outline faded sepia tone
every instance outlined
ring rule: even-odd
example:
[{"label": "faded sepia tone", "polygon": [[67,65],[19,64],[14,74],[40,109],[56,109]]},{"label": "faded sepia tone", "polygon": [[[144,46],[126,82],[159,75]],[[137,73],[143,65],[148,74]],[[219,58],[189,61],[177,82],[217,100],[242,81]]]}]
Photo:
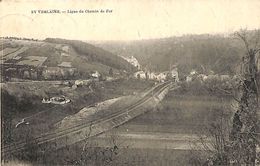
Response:
[{"label": "faded sepia tone", "polygon": [[48,1],[20,0],[1,0],[0,8],[1,123],[1,165],[91,165],[95,166],[106,165],[138,165],[142,166],[175,165],[260,165],[259,137],[260,133],[258,93],[259,95],[260,39],[260,0],[232,0],[207,0],[160,0],[125,1],[113,0],[82,0],[78,1],[68,0]]},{"label": "faded sepia tone", "polygon": [[[249,1],[245,0],[231,0],[227,1],[223,0],[217,1],[213,0],[207,1],[201,0],[195,1],[187,0],[181,1],[177,0],[163,1],[147,0],[139,1],[122,1],[112,0],[104,1],[100,0],[88,1],[81,0],[76,2],[72,1],[26,1],[1,1],[1,29],[4,36],[12,34],[25,36],[43,39],[50,36],[73,39],[88,40],[128,40],[143,39],[167,37],[186,34],[221,33],[231,32],[247,26],[248,29],[259,28],[260,16],[259,12],[260,2],[256,0]],[[92,9],[111,9],[114,11],[109,14],[38,14],[32,15],[30,11],[39,9],[63,9],[67,10]]]}]

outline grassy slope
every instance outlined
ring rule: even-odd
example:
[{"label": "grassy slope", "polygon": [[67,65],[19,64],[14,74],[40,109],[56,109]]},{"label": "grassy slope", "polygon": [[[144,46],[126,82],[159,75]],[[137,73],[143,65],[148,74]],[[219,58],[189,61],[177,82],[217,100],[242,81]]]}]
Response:
[{"label": "grassy slope", "polygon": [[[31,42],[20,40],[5,40],[3,46],[5,48],[10,48],[27,47],[29,48],[18,55],[22,57],[20,60],[10,60],[6,62],[13,62],[15,63],[20,61],[26,59],[27,56],[43,56],[48,58],[43,65],[50,67],[57,67],[57,65],[64,61],[71,62],[73,67],[77,68],[80,73],[89,73],[93,71],[98,71],[103,74],[107,75],[110,68],[114,68],[114,72],[118,72],[124,70],[130,72],[136,69],[123,59],[109,52],[102,49],[83,42],[78,41],[74,41],[59,39],[47,39],[43,42]],[[69,53],[70,56],[61,56],[62,50],[56,46],[60,45],[59,46],[65,45],[70,46]]]},{"label": "grassy slope", "polygon": [[126,61],[120,57],[102,49],[94,46],[90,44],[83,42],[74,40],[70,40],[58,39],[47,38],[45,41],[47,42],[61,44],[66,44],[71,45],[78,54],[86,57],[88,61],[93,62],[101,63],[101,64],[112,67],[116,69],[120,69],[128,71],[134,70],[134,67],[132,66]]}]

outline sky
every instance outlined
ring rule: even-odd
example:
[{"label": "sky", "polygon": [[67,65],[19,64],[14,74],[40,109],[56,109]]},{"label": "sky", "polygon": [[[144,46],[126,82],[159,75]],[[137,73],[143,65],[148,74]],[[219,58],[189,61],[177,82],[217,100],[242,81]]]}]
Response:
[{"label": "sky", "polygon": [[[79,1],[67,0],[2,0],[0,3],[0,36],[9,36],[24,37],[42,39],[49,37],[54,37],[79,40],[135,40],[161,38],[175,36],[179,36],[187,34],[206,34],[231,33],[242,28],[252,29],[256,29],[260,28],[260,0],[131,0],[77,0]],[[32,10],[51,10],[53,9],[63,11],[71,10],[76,11],[82,10],[84,13],[73,13],[31,14]],[[86,10],[98,10],[100,13],[85,13]],[[106,11],[106,8],[113,12],[105,13],[101,13],[100,10]]]}]

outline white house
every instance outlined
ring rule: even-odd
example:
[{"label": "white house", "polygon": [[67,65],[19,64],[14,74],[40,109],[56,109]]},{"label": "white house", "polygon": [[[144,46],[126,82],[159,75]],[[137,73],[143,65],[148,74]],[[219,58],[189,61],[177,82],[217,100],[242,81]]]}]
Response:
[{"label": "white house", "polygon": [[171,70],[170,73],[171,78],[173,78],[175,82],[179,82],[178,72],[177,68],[175,68]]},{"label": "white house", "polygon": [[191,82],[193,79],[190,75],[186,77],[186,82]]},{"label": "white house", "polygon": [[190,75],[196,75],[197,73],[197,71],[193,69],[192,71],[191,69]]},{"label": "white house", "polygon": [[82,86],[84,84],[83,80],[76,80],[75,83],[76,86]]},{"label": "white house", "polygon": [[90,75],[95,78],[98,78],[102,75],[97,71],[96,71]]},{"label": "white house", "polygon": [[227,81],[231,80],[230,76],[228,75],[220,75],[220,80],[223,81]]},{"label": "white house", "polygon": [[57,77],[61,77],[62,73],[61,72],[61,68],[57,67],[48,67],[44,69],[42,73],[43,77],[46,79],[52,79]]},{"label": "white house", "polygon": [[207,75],[203,74],[199,74],[197,77],[198,79],[202,81],[206,81],[208,77]]},{"label": "white house", "polygon": [[146,79],[146,75],[144,71],[139,71],[135,73],[134,72],[134,76],[135,78]]},{"label": "white house", "polygon": [[186,82],[190,82],[196,77],[197,73],[197,71],[193,69],[193,71],[192,69],[190,73],[186,78]]},{"label": "white house", "polygon": [[150,72],[148,73],[149,79],[156,80],[157,79],[157,75],[153,72]]},{"label": "white house", "polygon": [[161,82],[164,82],[166,80],[167,74],[169,72],[161,72],[163,73],[159,73],[157,76],[157,80]]}]

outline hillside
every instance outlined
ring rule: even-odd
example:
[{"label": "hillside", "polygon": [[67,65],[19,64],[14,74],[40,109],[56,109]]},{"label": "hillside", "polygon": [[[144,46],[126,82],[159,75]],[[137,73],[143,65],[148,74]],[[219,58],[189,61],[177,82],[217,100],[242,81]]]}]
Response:
[{"label": "hillside", "polygon": [[[95,71],[97,71],[103,75],[108,75],[111,68],[117,73],[121,73],[124,71],[131,72],[135,70],[135,67],[122,58],[107,51],[84,42],[60,39],[47,39],[43,41],[27,40],[12,38],[1,39],[1,45],[0,52],[1,64],[5,66],[5,69],[3,74],[9,77],[13,77],[31,79],[47,79],[57,79],[82,78],[80,77],[86,78]],[[19,69],[12,68],[16,66],[20,66]],[[40,73],[41,78],[38,77]],[[42,71],[45,74],[41,74]]]},{"label": "hillside", "polygon": [[78,54],[84,56],[85,59],[86,57],[88,61],[91,62],[101,63],[103,65],[109,66],[116,69],[130,71],[134,70],[134,67],[127,62],[127,61],[122,58],[103,49],[92,45],[85,42],[74,40],[56,39],[52,38],[49,38],[45,39],[45,42],[60,44],[66,44],[72,46],[73,48],[77,53]]},{"label": "hillside", "polygon": [[220,74],[233,74],[238,66],[242,56],[245,52],[244,47],[240,41],[236,40],[232,37],[225,37],[221,35],[187,35],[180,37],[174,37],[159,39],[146,40],[136,41],[122,42],[118,41],[110,42],[104,42],[96,43],[96,45],[110,51],[115,54],[122,56],[132,56],[136,57],[143,67],[147,68],[151,70],[160,71],[168,70],[170,65],[177,65],[181,74],[186,74],[193,69],[203,72],[213,71]]}]

